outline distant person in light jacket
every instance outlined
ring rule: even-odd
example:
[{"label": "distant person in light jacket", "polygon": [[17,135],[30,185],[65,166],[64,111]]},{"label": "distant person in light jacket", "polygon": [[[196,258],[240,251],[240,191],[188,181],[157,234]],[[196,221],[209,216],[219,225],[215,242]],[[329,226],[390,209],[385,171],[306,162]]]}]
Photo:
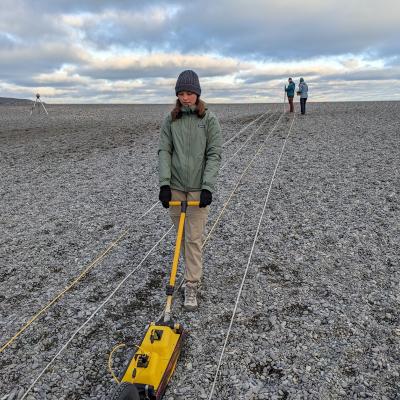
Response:
[{"label": "distant person in light jacket", "polygon": [[289,104],[289,112],[294,112],[294,108],[293,101],[295,89],[295,84],[292,79],[293,78],[288,78],[288,81],[289,83],[287,87],[285,85],[285,91],[287,95]]},{"label": "distant person in light jacket", "polygon": [[308,86],[302,77],[301,79],[300,77],[300,81],[298,89],[297,94],[300,95],[300,100],[301,114],[303,114],[303,116],[306,112],[306,103],[308,96]]}]

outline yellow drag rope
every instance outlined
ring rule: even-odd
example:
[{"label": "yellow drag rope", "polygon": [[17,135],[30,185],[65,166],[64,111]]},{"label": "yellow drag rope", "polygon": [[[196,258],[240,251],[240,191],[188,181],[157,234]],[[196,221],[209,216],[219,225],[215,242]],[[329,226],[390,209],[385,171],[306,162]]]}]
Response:
[{"label": "yellow drag rope", "polygon": [[[120,381],[113,371],[112,364],[112,357],[114,352],[120,348],[128,346],[124,343],[120,343],[113,348],[109,355],[108,361],[108,365],[109,371],[111,374],[115,382],[119,385]],[[149,353],[144,351],[143,350],[141,347],[135,344],[132,346],[134,346],[141,351],[142,351],[142,353],[148,356],[149,356]]]},{"label": "yellow drag rope", "polygon": [[127,347],[126,346],[125,342],[120,344],[116,345],[112,350],[109,355],[108,363],[108,367],[111,374],[115,382],[118,384],[120,383],[119,379],[117,377],[114,373],[112,367],[112,357],[114,352],[118,349],[123,347]]}]

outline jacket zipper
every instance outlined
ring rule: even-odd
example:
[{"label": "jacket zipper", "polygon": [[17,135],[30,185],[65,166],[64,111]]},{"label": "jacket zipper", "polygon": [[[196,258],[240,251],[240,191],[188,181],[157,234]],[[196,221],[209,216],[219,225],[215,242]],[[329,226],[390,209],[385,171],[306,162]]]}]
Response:
[{"label": "jacket zipper", "polygon": [[187,135],[187,146],[186,150],[187,158],[187,163],[186,180],[186,184],[185,191],[188,192],[188,186],[187,186],[189,182],[189,159],[190,141],[190,137],[191,119],[191,114],[188,114],[187,119],[188,124]]}]

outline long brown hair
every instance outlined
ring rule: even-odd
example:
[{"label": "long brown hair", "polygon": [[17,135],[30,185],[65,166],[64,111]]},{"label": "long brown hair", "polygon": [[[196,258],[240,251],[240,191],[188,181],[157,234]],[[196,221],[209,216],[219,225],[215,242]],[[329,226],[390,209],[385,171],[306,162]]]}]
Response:
[{"label": "long brown hair", "polygon": [[[197,118],[202,118],[205,116],[206,110],[206,106],[205,102],[201,100],[198,95],[196,102],[196,107],[195,114],[199,117]],[[174,121],[181,118],[182,116],[182,112],[181,107],[182,109],[182,105],[179,100],[178,98],[176,101],[175,108],[171,111],[172,121]]]}]

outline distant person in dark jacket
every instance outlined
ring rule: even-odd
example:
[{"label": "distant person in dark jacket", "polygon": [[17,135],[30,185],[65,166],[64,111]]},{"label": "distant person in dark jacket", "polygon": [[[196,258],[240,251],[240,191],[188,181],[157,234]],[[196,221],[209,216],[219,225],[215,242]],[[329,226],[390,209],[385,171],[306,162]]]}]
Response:
[{"label": "distant person in dark jacket", "polygon": [[293,78],[288,78],[288,81],[289,83],[287,87],[285,85],[285,91],[287,95],[289,104],[289,112],[294,112],[294,108],[293,101],[295,90],[295,84],[292,79]]},{"label": "distant person in dark jacket", "polygon": [[300,100],[301,114],[303,114],[303,116],[306,112],[306,103],[308,96],[308,86],[302,77],[301,79],[300,77],[300,81],[298,89],[297,94],[300,95]]}]

